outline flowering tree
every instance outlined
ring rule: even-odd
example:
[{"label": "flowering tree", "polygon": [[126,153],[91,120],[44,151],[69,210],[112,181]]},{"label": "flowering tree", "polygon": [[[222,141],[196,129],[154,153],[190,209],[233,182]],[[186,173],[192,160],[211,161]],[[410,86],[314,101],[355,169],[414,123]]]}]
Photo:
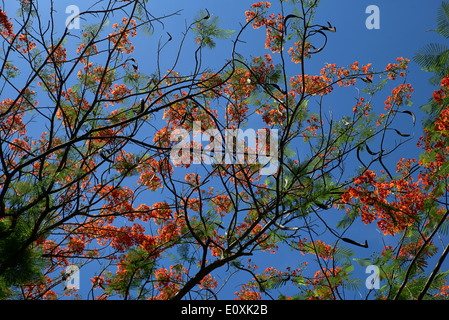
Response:
[{"label": "flowering tree", "polygon": [[[379,297],[392,298],[445,297],[444,274],[435,267],[425,283],[427,260],[438,252],[433,241],[435,234],[446,229],[447,207],[439,207],[446,191],[446,112],[423,137],[421,146],[425,151],[421,161],[400,160],[394,177],[386,160],[410,135],[395,129],[395,118],[415,119],[408,108],[413,90],[406,80],[408,59],[400,58],[386,66],[355,62],[346,67],[327,63],[310,75],[305,69],[309,59],[326,52],[326,41],[338,30],[329,22],[314,21],[318,0],[281,0],[276,6],[266,2],[255,3],[244,13],[240,31],[221,30],[218,18],[205,9],[177,35],[159,29],[174,15],[156,16],[147,8],[147,1],[110,1],[105,5],[81,12],[77,18],[96,23],[84,25],[82,32],[67,27],[59,32],[53,13],[44,21],[37,3],[20,0],[19,18],[12,24],[10,12],[0,11],[3,51],[1,96],[0,289],[1,298],[52,299],[78,294],[75,289],[63,288],[69,265],[94,271],[86,299],[219,299],[227,284],[239,280],[242,289],[234,294],[239,299],[284,298],[345,299],[345,292],[363,287],[363,280],[353,274],[354,247],[368,248],[368,242],[346,236],[360,221],[370,227],[374,221],[384,234],[401,235],[396,247],[389,247],[371,259],[359,259],[359,263],[377,265],[388,284],[376,293]],[[135,45],[139,37],[159,34],[160,39],[154,53],[155,70],[141,70]],[[245,35],[259,32],[265,31],[265,52],[253,58],[238,54]],[[222,38],[233,47],[227,61],[216,67],[204,66],[203,57]],[[356,86],[364,88],[353,100],[341,101],[349,112],[334,116],[330,104],[334,91]],[[260,272],[257,266],[287,246],[292,249],[292,265],[282,270],[273,265]],[[188,72],[182,53],[191,39],[194,45]],[[170,43],[178,42],[178,51],[168,65],[164,56]],[[343,218],[336,224],[330,212],[342,210]],[[439,93],[443,104],[448,88],[446,79]],[[377,97],[386,98],[380,115],[376,106]],[[282,293],[282,288],[293,290],[293,294]]]}]

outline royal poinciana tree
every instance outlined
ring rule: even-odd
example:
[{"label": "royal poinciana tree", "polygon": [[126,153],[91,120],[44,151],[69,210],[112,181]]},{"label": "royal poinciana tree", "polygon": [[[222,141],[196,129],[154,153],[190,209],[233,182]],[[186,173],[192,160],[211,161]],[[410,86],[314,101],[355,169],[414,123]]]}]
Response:
[{"label": "royal poinciana tree", "polygon": [[[409,109],[413,89],[406,79],[408,58],[399,58],[386,66],[355,62],[347,66],[328,63],[315,70],[308,67],[316,55],[326,55],[326,41],[338,31],[332,22],[314,20],[319,1],[293,0],[255,3],[242,13],[241,28],[232,32],[221,28],[217,16],[205,9],[175,34],[163,30],[175,14],[157,17],[146,1],[103,1],[73,17],[83,22],[81,29],[62,27],[51,2],[21,1],[18,13],[3,7],[0,16],[2,39],[0,123],[0,298],[55,299],[72,296],[88,299],[265,299],[270,298],[343,299],[360,290],[365,298],[447,298],[446,274],[439,267],[446,256],[448,148],[449,116],[446,106],[449,81],[446,77],[434,97],[443,110],[421,139],[421,160],[402,159],[394,152],[412,136],[396,128],[397,121],[415,122],[415,114]],[[346,236],[361,227],[380,231],[377,236],[394,235],[395,244],[376,251],[363,239]],[[354,272],[355,257],[361,264],[378,266],[382,288],[365,290],[365,279]],[[63,288],[71,265],[76,265],[82,275],[91,273],[91,287],[82,295],[75,289]],[[238,54],[247,38],[262,32],[266,35],[265,48],[256,58]],[[158,39],[152,57],[156,67],[149,71],[140,66],[145,58],[136,54],[139,39]],[[203,56],[213,51],[217,40],[230,43],[229,57],[222,65],[206,65]],[[280,270],[273,258],[282,248],[291,248],[291,265]],[[350,99],[338,101],[339,110],[332,110],[334,92],[350,90]],[[225,295],[228,286],[241,288],[233,296]],[[247,129],[247,142],[239,144],[244,137],[238,129]],[[177,47],[173,60],[167,62],[167,54]],[[363,257],[355,256],[355,248],[366,250]],[[259,269],[258,264],[270,265],[265,270]],[[194,48],[184,57],[185,48]]]}]

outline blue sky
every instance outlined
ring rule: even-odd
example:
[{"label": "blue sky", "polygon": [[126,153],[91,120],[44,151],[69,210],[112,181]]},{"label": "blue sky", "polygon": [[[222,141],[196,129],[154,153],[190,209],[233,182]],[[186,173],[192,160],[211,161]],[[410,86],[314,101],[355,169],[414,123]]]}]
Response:
[{"label": "blue sky", "polygon": [[[342,67],[358,60],[360,64],[372,63],[375,70],[383,69],[389,63],[394,63],[397,57],[412,58],[418,49],[430,42],[443,42],[442,38],[435,33],[427,31],[436,27],[436,12],[442,1],[397,0],[393,1],[383,0],[322,0],[315,19],[315,23],[324,24],[328,21],[337,28],[337,32],[329,35],[326,49],[306,62],[309,74],[318,74],[325,63],[336,63]],[[212,0],[160,0],[148,2],[154,16],[172,13],[183,8],[179,15],[166,20],[164,30],[170,32],[174,41],[168,45],[163,57],[167,64],[174,56],[186,24],[190,23],[200,9],[207,9],[213,15],[219,16],[223,29],[240,30],[240,24],[245,23],[245,12],[251,4],[259,1],[239,0],[222,1]],[[422,117],[418,108],[430,98],[434,89],[428,82],[430,74],[424,72],[411,60],[407,81],[412,84],[415,90],[412,99],[414,103],[412,110],[417,114],[418,122],[414,129],[415,139],[402,148],[393,160],[409,156],[415,158],[418,154],[415,145],[421,133],[419,121]],[[135,42],[136,50],[133,56],[138,60],[140,71],[150,73],[154,71],[155,63],[154,49],[161,33],[157,32],[155,37],[140,38]],[[254,32],[251,26],[241,38],[247,42],[240,44],[237,50],[241,54],[254,56],[269,53],[264,47],[265,32],[264,28]],[[220,67],[230,56],[232,43],[228,40],[218,40],[214,50],[204,52],[204,63],[213,68]],[[345,95],[333,94],[325,101],[335,109],[350,114],[353,104]],[[366,28],[365,21],[370,15],[364,12],[369,5],[377,5],[380,10],[380,30],[370,30]],[[281,250],[275,257],[279,270],[296,263],[291,260],[296,258],[298,263],[304,260],[304,256],[292,257],[290,250]],[[377,241],[380,235],[371,227],[369,232],[362,225],[349,235],[362,243],[364,239]],[[61,1],[57,0],[57,19],[66,20],[65,8],[69,5],[77,3],[83,11],[93,1]],[[192,53],[195,46],[194,42],[187,42],[180,67],[191,70],[194,62]],[[274,257],[266,256],[271,260],[261,261],[259,271],[264,270],[264,266],[271,266]],[[81,286],[85,288],[90,284],[90,276],[86,277],[81,273]],[[223,293],[229,294],[228,298],[233,299],[233,294],[239,287],[230,287]],[[353,248],[358,258],[362,258],[365,253],[364,249]],[[364,269],[356,267],[356,271],[363,279]],[[355,96],[355,89],[349,89],[349,95]],[[272,1],[274,9],[279,5]],[[160,26],[155,25],[160,31]],[[403,124],[406,129],[408,124]]]}]

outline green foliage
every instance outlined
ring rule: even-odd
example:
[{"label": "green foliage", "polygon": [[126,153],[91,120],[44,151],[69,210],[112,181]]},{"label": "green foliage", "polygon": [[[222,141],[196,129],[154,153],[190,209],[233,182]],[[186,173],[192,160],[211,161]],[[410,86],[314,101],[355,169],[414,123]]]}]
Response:
[{"label": "green foliage", "polygon": [[131,294],[131,291],[138,289],[137,293],[139,297],[144,298],[147,292],[141,290],[145,290],[145,286],[141,286],[142,282],[151,278],[154,272],[155,265],[155,261],[148,253],[148,252],[141,248],[131,248],[127,254],[123,256],[122,273],[113,275],[109,271],[106,274],[110,281],[106,291],[107,295],[115,293],[125,296]]},{"label": "green foliage", "polygon": [[446,75],[449,68],[449,49],[445,44],[430,43],[420,49],[417,53],[414,58],[415,62],[421,66],[424,71],[435,73],[435,76],[430,80],[433,85],[438,85],[442,78]]},{"label": "green foliage", "polygon": [[447,1],[442,3],[440,8],[438,9],[437,16],[437,23],[438,27],[436,31],[442,36],[446,38],[449,38],[449,1],[448,3]]},{"label": "green foliage", "polygon": [[[430,80],[431,83],[438,86],[441,80],[449,71],[449,47],[444,44],[430,43],[419,50],[414,57],[415,62],[419,64],[424,71],[431,72],[435,74]],[[449,2],[445,1],[438,10],[437,15],[437,26],[436,32],[445,38],[449,38]]]},{"label": "green foliage", "polygon": [[219,39],[221,40],[228,39],[236,31],[223,29],[219,28],[219,23],[220,21],[218,16],[211,17],[211,15],[203,10],[201,10],[195,18],[196,24],[193,29],[193,32],[196,36],[196,41],[207,48],[211,49],[215,47],[216,45],[215,39]]},{"label": "green foliage", "polygon": [[[342,246],[338,246],[336,249],[334,256],[334,257],[336,260],[337,261],[345,263],[345,264],[349,262],[351,257],[355,255],[355,254],[354,250],[348,247]],[[348,266],[347,269],[348,273],[349,272],[353,270],[353,266],[352,268]]]},{"label": "green foliage", "polygon": [[31,230],[29,224],[19,216],[14,226],[6,219],[0,220],[0,268],[5,269],[0,278],[0,299],[9,298],[13,293],[11,289],[41,278],[43,273],[41,271],[45,264],[45,260],[41,258],[41,253],[40,249],[29,245]]}]

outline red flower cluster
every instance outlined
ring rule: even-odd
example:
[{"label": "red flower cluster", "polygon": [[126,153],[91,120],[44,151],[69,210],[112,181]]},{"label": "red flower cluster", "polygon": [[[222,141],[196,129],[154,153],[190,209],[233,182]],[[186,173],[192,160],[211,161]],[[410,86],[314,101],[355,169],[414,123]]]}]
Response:
[{"label": "red flower cluster", "polygon": [[133,18],[128,24],[128,18],[124,17],[122,20],[122,25],[120,29],[117,23],[114,24],[112,28],[119,31],[109,34],[110,41],[116,46],[116,48],[121,50],[122,52],[131,53],[134,51],[134,45],[132,45],[129,39],[129,36],[134,37],[137,35],[137,23]]},{"label": "red flower cluster", "polygon": [[403,104],[404,100],[408,100],[411,98],[411,94],[412,92],[413,94],[414,90],[411,85],[412,84],[402,84],[395,88],[393,89],[390,96],[389,96],[385,102],[385,110],[387,110],[391,108],[391,107],[395,105],[399,106]]},{"label": "red flower cluster", "polygon": [[420,137],[420,140],[417,145],[425,150],[425,156],[420,159],[420,164],[432,172],[431,178],[428,176],[424,179],[429,186],[433,184],[432,180],[436,180],[432,177],[441,177],[441,174],[436,174],[439,169],[449,160],[449,150],[447,138],[449,137],[449,106],[444,105],[449,89],[449,75],[442,79],[440,89],[433,94],[434,101],[440,105],[442,109],[439,115],[434,119],[434,123],[429,127],[424,129],[425,135]]},{"label": "red flower cluster", "polygon": [[335,252],[335,248],[330,245],[326,245],[322,240],[317,240],[313,242],[309,241],[310,242],[306,242],[306,239],[304,239],[298,242],[298,248],[302,254],[310,253],[315,255],[320,258],[326,260],[332,260]]},{"label": "red flower cluster", "polygon": [[272,14],[266,17],[266,9],[270,8],[271,4],[268,2],[260,2],[252,5],[253,10],[248,11],[247,10],[245,14],[248,22],[252,20],[253,28],[257,29],[263,26],[267,27],[266,28],[266,39],[265,48],[269,49],[273,52],[280,52],[282,48],[282,43],[284,28],[284,17],[280,14],[276,15]]},{"label": "red flower cluster", "polygon": [[388,64],[385,70],[388,71],[388,78],[392,80],[395,80],[398,74],[399,71],[399,77],[404,77],[405,75],[404,69],[405,71],[410,60],[409,59],[405,59],[402,57],[398,57],[397,60],[398,63],[392,64]]},{"label": "red flower cluster", "polygon": [[[346,204],[355,206],[360,212],[362,221],[368,224],[378,219],[377,225],[384,233],[393,235],[402,231],[408,226],[412,224],[416,215],[424,208],[424,203],[430,196],[423,190],[421,181],[413,182],[413,178],[407,177],[385,181],[378,180],[377,176],[373,171],[367,170],[364,174],[360,176],[353,181],[354,186],[349,187],[342,196],[342,202]],[[401,161],[398,165],[400,171],[402,166]],[[404,172],[408,172],[405,168]],[[404,163],[407,167],[407,162]]]},{"label": "red flower cluster", "polygon": [[182,267],[181,269],[170,266],[170,271],[165,268],[160,268],[155,271],[155,277],[157,280],[155,287],[161,293],[155,297],[155,300],[167,300],[174,296],[178,291],[182,282],[183,275],[187,275],[189,271]]},{"label": "red flower cluster", "polygon": [[294,47],[291,47],[288,52],[290,54],[292,62],[296,63],[294,64],[300,63],[307,57],[309,52],[311,48],[311,44],[309,42],[305,42],[304,45],[301,41],[297,41],[296,43],[295,41]]},{"label": "red flower cluster", "polygon": [[441,82],[441,86],[439,90],[434,92],[433,97],[435,102],[439,104],[440,104],[444,101],[443,100],[447,95],[449,91],[449,76],[447,76],[443,78]]},{"label": "red flower cluster", "polygon": [[335,298],[333,295],[333,290],[343,284],[343,278],[344,276],[342,267],[336,267],[334,268],[324,268],[315,272],[313,279],[309,279],[306,283],[314,288],[308,290],[309,300],[313,300],[318,299],[322,300]]},{"label": "red flower cluster", "polygon": [[13,30],[13,26],[10,20],[6,14],[5,12],[0,9],[0,26],[2,27],[1,34],[6,38],[15,36],[14,35]]},{"label": "red flower cluster", "polygon": [[292,85],[292,89],[293,93],[301,95],[304,88],[304,93],[308,95],[325,95],[331,92],[333,89],[329,82],[324,81],[324,77],[315,75],[316,76],[304,75],[304,77],[297,75],[289,79]]}]

